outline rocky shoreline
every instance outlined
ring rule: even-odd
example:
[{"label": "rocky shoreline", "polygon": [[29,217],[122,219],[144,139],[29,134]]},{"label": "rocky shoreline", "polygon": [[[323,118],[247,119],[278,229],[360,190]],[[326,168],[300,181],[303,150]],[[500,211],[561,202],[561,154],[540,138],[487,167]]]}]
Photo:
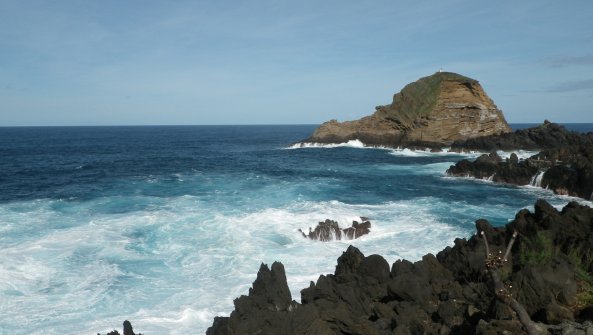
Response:
[{"label": "rocky shoreline", "polygon": [[[494,228],[484,219],[476,221],[477,234],[469,239],[456,239],[453,247],[447,247],[436,255],[428,254],[415,264],[401,259],[391,265],[380,255],[365,256],[352,245],[338,259],[334,274],[322,275],[301,292],[301,303],[294,301],[289,291],[283,264],[276,262],[269,267],[263,263],[248,295],[234,299],[235,310],[227,317],[216,317],[207,335],[250,334],[566,334],[593,335],[593,209],[571,201],[560,212],[543,200],[538,200],[533,213],[525,209],[518,212],[514,220],[504,227]],[[519,185],[531,185],[552,189],[555,193],[593,199],[593,133],[583,134],[568,131],[562,126],[546,121],[541,126],[511,132],[501,112],[475,80],[451,73],[437,73],[407,86],[394,96],[392,104],[377,107],[375,113],[359,120],[340,123],[334,120],[324,123],[304,143],[340,143],[358,139],[370,146],[397,147],[436,151],[448,145],[453,152],[475,151],[492,152],[473,161],[461,160],[446,171],[451,176],[471,177]],[[344,233],[336,223],[328,220],[303,236],[323,241]],[[514,154],[504,160],[496,154],[496,150],[538,150],[537,155],[521,160]]]},{"label": "rocky shoreline", "polygon": [[505,150],[532,149],[543,150],[525,160],[519,160],[515,154],[508,159],[503,161],[494,151],[488,155],[482,155],[474,161],[463,160],[450,167],[446,173],[453,176],[470,177],[518,185],[530,185],[550,189],[556,194],[574,196],[589,200],[593,200],[593,133],[581,134],[569,131],[559,125],[545,121],[542,125],[508,134],[471,139],[453,144],[452,150],[456,151],[475,150]]},{"label": "rocky shoreline", "polygon": [[[447,247],[436,255],[428,254],[415,264],[401,259],[390,265],[379,255],[365,256],[352,245],[338,258],[335,274],[321,275],[317,281],[301,291],[301,304],[291,299],[283,264],[276,262],[270,268],[263,263],[247,296],[241,296],[234,301],[235,309],[229,317],[216,317],[206,334],[493,334],[522,334],[529,330],[505,299],[514,299],[520,304],[539,332],[554,334],[592,334],[593,328],[593,209],[571,201],[560,212],[542,200],[538,200],[533,213],[525,209],[518,212],[514,220],[504,227],[494,228],[485,220],[476,221],[477,234],[468,240],[456,239],[453,247]],[[494,277],[488,274],[493,264],[512,238],[514,231],[518,236],[509,253],[508,262],[501,262],[497,271],[509,297],[501,297],[495,289]]]}]

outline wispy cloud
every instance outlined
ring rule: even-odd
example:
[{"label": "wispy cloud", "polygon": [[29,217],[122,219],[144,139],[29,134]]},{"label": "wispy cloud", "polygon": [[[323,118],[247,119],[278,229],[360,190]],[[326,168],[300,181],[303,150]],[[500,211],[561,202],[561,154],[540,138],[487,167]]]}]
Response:
[{"label": "wispy cloud", "polygon": [[558,57],[549,59],[543,62],[546,65],[552,67],[578,66],[593,66],[593,54],[588,54],[586,55],[578,56]]},{"label": "wispy cloud", "polygon": [[547,89],[543,90],[543,92],[552,93],[558,93],[571,92],[576,91],[589,90],[593,89],[593,79],[587,79],[585,80],[569,81],[556,84],[552,86]]}]

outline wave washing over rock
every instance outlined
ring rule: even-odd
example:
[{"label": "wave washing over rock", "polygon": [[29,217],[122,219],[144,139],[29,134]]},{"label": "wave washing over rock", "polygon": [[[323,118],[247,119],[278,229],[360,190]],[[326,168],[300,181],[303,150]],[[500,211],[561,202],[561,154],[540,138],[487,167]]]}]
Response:
[{"label": "wave washing over rock", "polygon": [[[287,285],[283,264],[276,262],[270,268],[263,263],[247,296],[241,296],[234,301],[235,309],[229,317],[216,317],[206,334],[486,334],[522,333],[589,334],[593,331],[593,276],[593,209],[571,202],[559,212],[542,199],[535,204],[535,211],[521,210],[506,227],[494,228],[485,220],[475,221],[478,234],[468,240],[456,239],[454,247],[448,247],[436,255],[428,254],[415,264],[402,259],[390,265],[379,255],[364,256],[357,248],[350,246],[339,259],[334,274],[324,275],[301,292],[301,304],[293,301]],[[520,321],[512,301],[516,302],[524,313]],[[504,259],[509,261],[500,261],[507,245],[511,246]],[[492,275],[492,265],[496,264],[496,276]],[[518,234],[516,243],[510,242]],[[495,289],[497,283],[504,286]]]},{"label": "wave washing over rock", "polygon": [[300,228],[299,230],[305,238],[321,241],[344,240],[350,240],[355,239],[370,233],[371,223],[366,217],[360,217],[362,222],[353,221],[351,226],[346,228],[340,228],[338,222],[328,219],[322,222],[319,222],[317,226],[313,229],[309,228],[309,232],[306,234]]},{"label": "wave washing over rock", "polygon": [[439,147],[453,143],[454,141],[511,132],[509,127],[502,113],[484,91],[478,81],[455,73],[439,72],[407,85],[394,96],[392,104],[376,107],[375,113],[359,120],[340,123],[334,119],[321,125],[305,143],[343,143],[353,140],[359,140],[366,144],[392,147],[403,146],[418,146]]},{"label": "wave washing over rock", "polygon": [[593,200],[593,133],[581,134],[569,131],[559,125],[547,121],[537,127],[516,131],[515,133],[470,140],[463,143],[454,144],[455,150],[516,149],[546,149],[526,159],[520,161],[515,153],[505,160],[501,159],[496,152],[486,155],[482,155],[473,161],[465,159],[458,162],[447,170],[448,175],[467,177],[467,176],[518,185],[528,185],[551,189],[556,194],[580,197],[589,200]]}]

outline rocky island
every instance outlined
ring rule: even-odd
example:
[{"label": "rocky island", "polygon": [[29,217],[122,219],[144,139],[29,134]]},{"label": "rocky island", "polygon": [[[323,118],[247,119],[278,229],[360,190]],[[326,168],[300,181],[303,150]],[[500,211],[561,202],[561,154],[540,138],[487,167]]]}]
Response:
[{"label": "rocky island", "polygon": [[447,72],[438,72],[405,86],[400,92],[395,94],[391,105],[377,106],[375,113],[358,120],[339,123],[335,119],[325,123],[315,130],[311,137],[303,141],[309,143],[340,143],[358,139],[367,145],[386,146],[390,147],[405,146],[440,147],[451,144],[456,141],[491,135],[507,133],[512,132],[502,113],[484,91],[478,81],[455,73]]}]

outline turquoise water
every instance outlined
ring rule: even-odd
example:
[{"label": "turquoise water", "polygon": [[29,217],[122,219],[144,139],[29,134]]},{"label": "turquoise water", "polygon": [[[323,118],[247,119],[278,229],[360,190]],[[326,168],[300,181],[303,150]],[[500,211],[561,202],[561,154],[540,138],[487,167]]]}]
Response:
[{"label": "turquoise water", "polygon": [[[234,297],[247,293],[261,263],[284,262],[293,299],[300,300],[300,290],[323,273],[333,273],[338,256],[352,243],[366,254],[382,254],[390,263],[400,258],[418,260],[423,254],[440,250],[457,238],[473,235],[475,219],[486,218],[498,226],[507,223],[521,207],[531,208],[537,198],[544,198],[559,207],[574,199],[555,196],[549,191],[528,187],[518,187],[444,176],[445,169],[460,159],[479,155],[367,148],[355,141],[343,145],[297,148],[290,145],[310,135],[314,125],[294,126],[75,127],[0,128],[0,316],[0,334],[103,333],[120,326],[124,318],[132,321],[136,331],[153,334],[203,333],[216,315],[229,315]],[[306,229],[329,217],[344,226],[361,216],[369,217],[373,224],[372,233],[357,240],[320,243],[303,239],[297,229]]]}]

